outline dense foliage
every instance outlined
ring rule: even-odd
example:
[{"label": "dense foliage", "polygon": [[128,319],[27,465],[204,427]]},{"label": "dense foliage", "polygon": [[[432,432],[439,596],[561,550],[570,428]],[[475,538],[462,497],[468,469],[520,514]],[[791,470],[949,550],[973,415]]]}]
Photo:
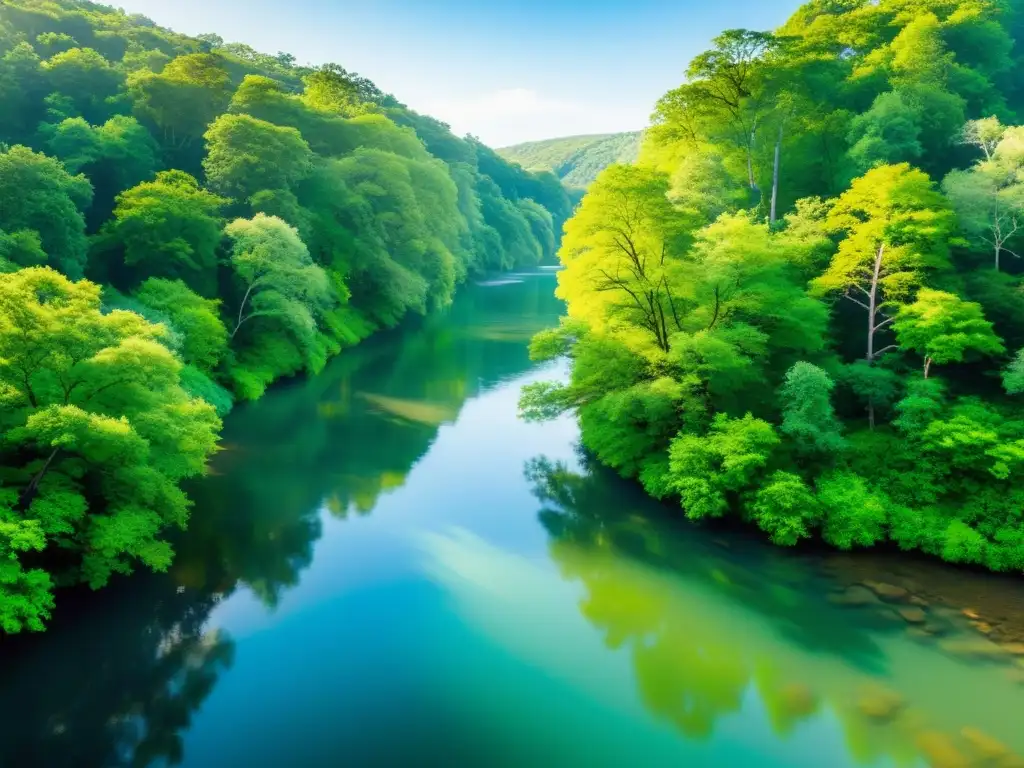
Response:
[{"label": "dense foliage", "polygon": [[590,186],[603,169],[614,163],[630,164],[637,160],[643,135],[639,132],[625,133],[576,136],[539,141],[527,142],[498,150],[499,154],[525,168],[551,171],[571,190],[583,190]]},{"label": "dense foliage", "polygon": [[299,67],[287,53],[269,56],[211,35],[189,38],[158,27],[146,18],[82,0],[10,0],[0,5],[0,397],[0,626],[5,632],[41,628],[53,605],[53,587],[82,580],[95,587],[139,565],[165,570],[173,554],[161,532],[186,523],[190,502],[177,483],[202,472],[216,445],[220,422],[235,398],[257,398],[276,378],[321,369],[328,357],[410,314],[447,307],[457,285],[469,275],[552,259],[572,203],[555,175],[527,173],[474,140],[454,137],[446,125],[416,113],[341,66]]},{"label": "dense foliage", "polygon": [[777,544],[790,545],[814,535],[843,550],[888,541],[957,562],[1016,572],[1024,570],[1024,494],[1024,287],[1020,260],[1024,209],[1024,127],[1024,96],[1018,79],[1024,4],[999,0],[812,0],[775,33],[728,30],[689,66],[687,82],[660,99],[636,166],[612,165],[594,183],[564,231],[558,292],[569,304],[560,328],[536,336],[532,352],[539,358],[568,354],[573,364],[570,382],[529,385],[520,404],[529,419],[577,409],[585,445],[600,461],[639,481],[651,495],[679,503],[689,519],[735,516],[757,525]]}]

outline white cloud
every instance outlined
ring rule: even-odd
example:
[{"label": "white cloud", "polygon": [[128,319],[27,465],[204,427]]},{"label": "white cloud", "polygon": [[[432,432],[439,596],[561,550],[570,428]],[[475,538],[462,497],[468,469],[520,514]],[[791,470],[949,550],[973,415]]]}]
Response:
[{"label": "white cloud", "polygon": [[637,129],[644,124],[634,116],[613,113],[580,102],[549,97],[533,89],[518,87],[483,93],[468,99],[448,100],[435,100],[425,105],[423,111],[448,123],[457,135],[472,134],[478,136],[487,144],[498,147],[525,141],[551,138],[582,133],[598,133]]},{"label": "white cloud", "polygon": [[482,94],[469,100],[445,101],[438,101],[430,106],[434,114],[445,116],[454,123],[470,123],[496,120],[502,118],[573,113],[578,113],[581,109],[580,105],[569,102],[545,98],[536,91],[525,88],[512,88]]}]

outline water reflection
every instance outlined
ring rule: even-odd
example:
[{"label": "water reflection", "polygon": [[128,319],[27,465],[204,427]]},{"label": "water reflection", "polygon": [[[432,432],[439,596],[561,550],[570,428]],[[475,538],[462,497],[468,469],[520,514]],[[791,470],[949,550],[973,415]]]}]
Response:
[{"label": "water reflection", "polygon": [[337,518],[372,512],[382,495],[402,486],[411,468],[428,451],[441,426],[454,420],[464,403],[479,392],[525,371],[530,366],[526,346],[531,334],[556,322],[562,305],[553,296],[554,278],[537,274],[512,286],[466,288],[449,312],[365,343],[334,360],[320,376],[279,385],[260,401],[237,409],[227,421],[222,452],[216,457],[211,475],[188,488],[195,502],[187,534],[174,544],[177,555],[168,575],[138,574],[99,593],[77,592],[60,594],[56,621],[44,635],[4,638],[0,700],[5,726],[0,736],[0,765],[137,766],[181,761],[182,738],[194,714],[231,662],[234,644],[229,635],[208,628],[215,605],[245,588],[272,610],[312,563],[314,546],[324,532],[324,511]]},{"label": "water reflection", "polygon": [[[752,694],[767,714],[776,737],[785,740],[804,723],[838,720],[844,730],[847,756],[858,764],[958,766],[1024,765],[1016,754],[1024,745],[1016,714],[1024,703],[1024,690],[1005,672],[1014,670],[1016,648],[979,638],[933,605],[926,606],[900,586],[868,579],[851,598],[850,585],[827,574],[836,569],[835,562],[744,544],[742,537],[728,550],[709,531],[666,520],[666,511],[585,459],[580,472],[541,458],[527,464],[526,474],[543,506],[539,517],[551,536],[550,552],[564,576],[584,586],[579,611],[600,632],[607,647],[629,652],[637,691],[647,710],[692,740],[713,739],[725,720],[748,709]],[[945,616],[944,639],[920,631],[921,615]]]},{"label": "water reflection", "polygon": [[88,616],[80,614],[66,617],[76,629],[73,638],[58,631],[44,636],[20,637],[6,640],[1,715],[5,727],[0,732],[0,755],[5,766],[144,766],[155,762],[178,763],[182,756],[182,739],[193,715],[214,687],[220,674],[231,665],[234,645],[226,634],[202,629],[217,599],[185,590],[153,602],[149,584],[140,584],[138,589],[122,593],[126,605],[90,605]]}]

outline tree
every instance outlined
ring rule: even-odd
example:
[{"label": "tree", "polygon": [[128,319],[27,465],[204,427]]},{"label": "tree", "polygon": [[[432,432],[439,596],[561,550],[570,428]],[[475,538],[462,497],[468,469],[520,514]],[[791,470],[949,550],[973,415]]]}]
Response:
[{"label": "tree", "polygon": [[20,42],[0,56],[0,102],[5,106],[0,112],[0,138],[11,143],[28,142],[37,123],[43,116],[42,100],[49,89],[39,56],[28,42]]},{"label": "tree", "polygon": [[707,435],[680,434],[672,443],[669,453],[669,484],[680,495],[682,505],[688,518],[720,517],[728,512],[735,495],[753,486],[762,475],[774,449],[779,445],[779,439],[771,425],[748,414],[741,419],[731,419],[724,414],[717,414]]},{"label": "tree", "polygon": [[884,538],[884,528],[888,519],[890,500],[880,491],[872,490],[864,478],[849,472],[835,472],[821,478],[817,484],[817,497],[824,521],[822,536],[830,544],[840,549],[849,550],[856,546],[870,546]]},{"label": "tree", "polygon": [[288,328],[301,342],[310,343],[317,327],[316,315],[330,303],[330,290],[328,280],[322,269],[313,263],[296,230],[278,218],[258,214],[251,219],[238,219],[226,226],[225,233],[233,242],[230,264],[245,290],[232,325],[230,339],[234,340],[243,325],[257,318],[272,319]]},{"label": "tree", "polygon": [[[128,573],[137,562],[159,571],[169,565],[171,550],[159,535],[169,525],[184,526],[189,502],[176,483],[184,478],[201,473],[215,446],[219,422],[211,406],[188,397],[178,384],[181,365],[158,340],[165,330],[128,311],[101,312],[99,287],[85,281],[74,283],[51,269],[35,267],[0,277],[0,391],[4,404],[0,421],[7,438],[0,452],[8,469],[4,492],[0,494],[0,543],[8,553],[57,547],[68,551],[63,559],[70,571],[59,575],[100,587],[113,572]],[[49,610],[38,574],[31,570],[14,580],[5,579],[0,601],[18,600],[23,607],[21,623],[34,629]]]},{"label": "tree", "polygon": [[182,361],[206,372],[212,371],[222,359],[227,349],[227,331],[219,315],[220,300],[204,298],[195,293],[182,281],[159,278],[150,278],[141,284],[134,296],[142,304],[165,315],[171,327],[180,337],[179,348]]},{"label": "tree", "polygon": [[313,154],[297,129],[278,126],[243,114],[223,114],[213,122],[204,137],[207,144],[207,155],[202,164],[210,187],[215,191],[239,199],[247,199],[260,190],[273,189],[289,189],[311,172]]},{"label": "tree", "polygon": [[679,288],[676,283],[679,266],[681,232],[677,218],[667,198],[668,180],[661,173],[637,167],[615,165],[608,168],[597,179],[575,215],[566,225],[560,255],[566,269],[559,277],[559,296],[570,303],[570,315],[589,321],[596,330],[630,327],[641,329],[650,336],[658,349],[667,353],[671,335],[682,330]]},{"label": "tree", "polygon": [[144,277],[156,276],[182,279],[201,295],[212,296],[216,290],[216,251],[222,237],[220,211],[227,201],[201,188],[193,177],[179,170],[159,172],[154,181],[142,183],[118,196],[113,218],[104,229],[106,235],[123,248],[124,263]]},{"label": "tree", "polygon": [[87,208],[92,198],[92,188],[88,180],[82,175],[73,176],[56,160],[22,146],[15,146],[6,150],[0,149],[0,229],[10,233],[27,230],[36,232],[49,263],[71,277],[83,276],[87,256],[87,243],[82,209]]},{"label": "tree", "polygon": [[1004,370],[1002,376],[1004,388],[1009,395],[1016,395],[1024,392],[1024,350],[1018,350],[1012,361]]},{"label": "tree", "polygon": [[230,78],[223,66],[224,59],[216,54],[202,53],[180,56],[172,61],[158,74],[144,69],[135,73],[128,79],[128,88],[138,115],[153,122],[161,132],[164,146],[174,149],[182,149],[199,140],[215,117],[226,109],[231,96]]},{"label": "tree", "polygon": [[73,48],[55,55],[44,63],[44,69],[54,90],[72,99],[76,106],[88,120],[100,120],[109,115],[108,99],[116,94],[124,82],[124,75],[116,69],[98,52],[90,48]]},{"label": "tree", "polygon": [[824,370],[802,360],[787,371],[784,383],[780,391],[783,419],[780,432],[789,437],[799,452],[829,455],[837,453],[846,446],[841,434],[842,427],[835,414],[831,400],[831,394],[834,384]]},{"label": "tree", "polygon": [[1019,258],[1018,254],[1007,246],[1017,234],[1024,219],[1024,128],[1004,129],[996,122],[970,124],[965,133],[976,138],[968,139],[982,148],[987,158],[968,170],[954,170],[943,180],[943,190],[950,199],[964,229],[975,241],[986,245],[994,252],[994,268],[1000,270],[1000,257],[1004,252]]},{"label": "tree", "polygon": [[981,305],[966,301],[954,294],[922,287],[914,303],[901,308],[893,326],[899,345],[904,348],[913,350],[924,358],[923,375],[927,379],[932,365],[953,362],[961,362],[968,351],[996,355],[1005,351],[1002,342],[992,329],[992,324],[986,320]]},{"label": "tree", "polygon": [[150,178],[160,165],[158,146],[149,133],[135,118],[117,115],[100,126],[91,126],[82,118],[69,118],[56,125],[42,125],[40,131],[46,138],[47,149],[60,160],[71,173],[83,172],[94,186],[94,197],[87,219],[93,230],[109,218],[113,210],[115,197],[123,191]]},{"label": "tree", "polygon": [[785,546],[792,546],[811,535],[811,526],[819,520],[820,512],[814,493],[799,476],[789,472],[780,471],[773,473],[756,493],[748,508],[760,528],[769,534],[773,543]]},{"label": "tree", "polygon": [[[926,174],[903,164],[877,167],[855,181],[835,203],[828,217],[828,228],[844,237],[834,258],[824,273],[813,281],[813,287],[820,295],[837,294],[867,311],[865,360],[870,364],[897,345],[876,348],[876,334],[891,324],[900,305],[909,302],[911,292],[932,272],[948,269],[948,242],[954,223],[951,211]],[[874,424],[874,406],[869,400],[869,421]]]},{"label": "tree", "polygon": [[777,41],[771,34],[740,29],[726,30],[713,40],[714,48],[693,58],[686,73],[690,83],[684,87],[690,91],[690,99],[696,108],[713,123],[723,118],[731,134],[731,140],[744,151],[748,185],[755,193],[758,189],[754,165],[755,144],[763,109],[763,71],[759,66],[761,58],[775,47]]},{"label": "tree", "polygon": [[347,117],[365,113],[372,108],[371,100],[380,101],[381,95],[370,83],[357,75],[350,74],[343,68],[335,64],[326,64],[303,78],[304,87],[303,100],[314,109],[341,114]]},{"label": "tree", "polygon": [[850,125],[848,139],[851,145],[848,155],[857,173],[864,173],[877,165],[898,163],[917,160],[923,152],[920,140],[920,129],[915,111],[905,100],[899,90],[881,94],[875,100],[870,110],[854,118]]}]

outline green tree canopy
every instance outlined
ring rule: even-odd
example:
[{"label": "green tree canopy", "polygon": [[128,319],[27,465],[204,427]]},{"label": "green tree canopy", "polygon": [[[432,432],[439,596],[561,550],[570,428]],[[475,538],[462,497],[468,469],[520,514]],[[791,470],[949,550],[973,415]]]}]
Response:
[{"label": "green tree canopy", "polygon": [[88,180],[82,175],[73,176],[56,160],[22,146],[15,146],[5,150],[0,149],[0,229],[11,233],[30,229],[38,234],[42,248],[48,257],[48,263],[72,277],[83,276],[87,257],[87,244],[83,211],[91,202],[93,190]]},{"label": "green tree canopy", "polygon": [[207,144],[207,156],[202,163],[209,186],[215,191],[237,199],[247,199],[260,190],[289,189],[311,172],[313,153],[295,128],[277,126],[243,114],[223,114],[211,124],[204,137]]},{"label": "green tree canopy", "polygon": [[[0,278],[0,395],[4,403],[2,422],[7,438],[3,447],[4,485],[0,500],[4,547],[9,554],[55,547],[68,551],[68,577],[102,587],[112,573],[127,573],[138,563],[159,570],[168,566],[172,552],[160,533],[169,525],[184,526],[189,502],[177,486],[179,479],[201,473],[215,446],[219,422],[211,406],[188,397],[178,383],[181,365],[158,340],[165,331],[126,311],[101,312],[99,287],[85,281],[74,283],[49,268],[29,268]],[[0,601],[14,601],[17,610],[1,609],[6,629],[37,628],[50,609],[44,582],[37,571],[30,570],[4,582]]]},{"label": "green tree canopy", "polygon": [[222,220],[219,214],[225,200],[201,188],[196,180],[184,172],[175,170],[159,172],[154,181],[139,184],[118,196],[113,218],[105,229],[106,235],[123,249],[124,262],[131,270],[131,275],[179,278],[202,295],[211,296],[216,292],[217,248],[222,238]]}]

